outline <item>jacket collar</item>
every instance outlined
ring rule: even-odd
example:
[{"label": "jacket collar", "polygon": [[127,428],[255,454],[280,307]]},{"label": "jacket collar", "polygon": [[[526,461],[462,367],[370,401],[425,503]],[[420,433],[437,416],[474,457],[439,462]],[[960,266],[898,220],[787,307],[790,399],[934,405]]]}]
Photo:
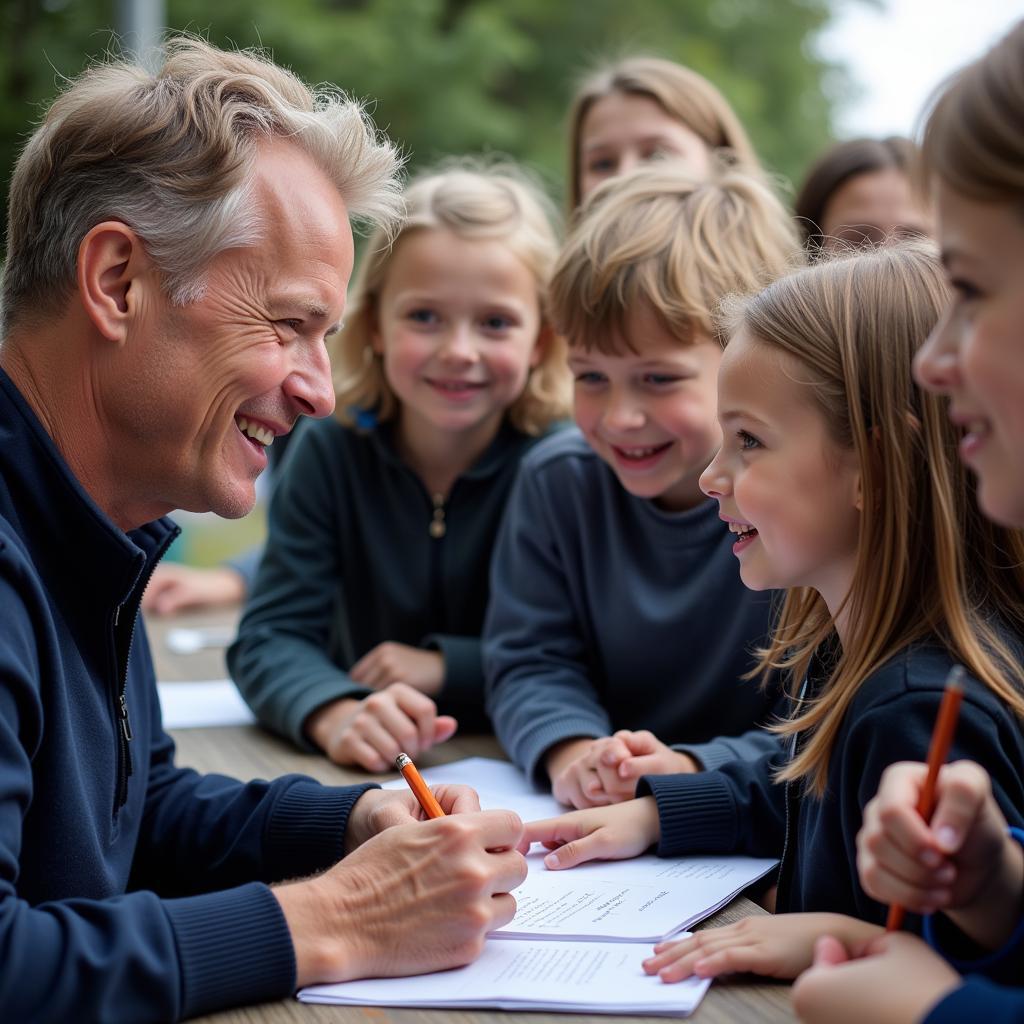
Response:
[{"label": "jacket collar", "polygon": [[[527,436],[512,426],[506,418],[502,422],[495,437],[474,464],[461,475],[461,479],[470,480],[480,480],[489,478],[506,466],[509,453],[519,447]],[[392,419],[382,422],[376,423],[366,433],[384,458],[394,464],[399,465],[408,471],[408,466],[398,452],[395,441],[396,420]]]},{"label": "jacket collar", "polygon": [[61,604],[106,613],[114,606],[138,600],[155,564],[180,530],[166,517],[125,533],[99,508],[72,473],[47,432],[10,377],[0,369],[0,514],[24,542],[29,556],[49,590]]}]

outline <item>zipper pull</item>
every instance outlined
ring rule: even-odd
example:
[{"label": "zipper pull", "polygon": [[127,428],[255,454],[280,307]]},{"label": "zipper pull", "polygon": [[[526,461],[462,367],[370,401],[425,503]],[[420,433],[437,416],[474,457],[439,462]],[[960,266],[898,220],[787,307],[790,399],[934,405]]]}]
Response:
[{"label": "zipper pull", "polygon": [[444,537],[446,533],[444,498],[444,494],[433,494],[433,516],[429,526],[429,532],[431,537],[435,539],[439,539]]},{"label": "zipper pull", "polygon": [[119,701],[120,723],[122,733],[126,742],[130,742],[133,738],[133,734],[131,729],[127,704],[126,695],[122,693]]}]

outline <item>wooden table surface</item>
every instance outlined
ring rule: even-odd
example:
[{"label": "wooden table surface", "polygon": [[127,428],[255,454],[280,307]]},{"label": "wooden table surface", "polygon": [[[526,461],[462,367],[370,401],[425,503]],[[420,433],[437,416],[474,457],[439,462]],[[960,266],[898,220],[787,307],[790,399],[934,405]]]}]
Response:
[{"label": "wooden table surface", "polygon": [[[335,766],[321,756],[304,753],[256,726],[174,730],[180,765],[245,779],[273,777],[287,772],[301,772],[331,785],[395,777],[366,775]],[[300,1004],[293,999],[230,1011],[201,1018],[203,1024],[459,1024],[575,1024],[586,1021],[660,1022],[663,1017],[535,1013],[476,1010],[414,1010]],[[713,984],[692,1019],[699,1024],[794,1022],[787,985],[744,976]],[[147,626],[160,681],[210,679],[226,677],[223,649],[206,649],[191,655],[173,655],[167,650],[164,638],[169,627],[221,625],[235,621],[234,613],[223,612],[215,614],[181,615],[169,620],[150,618]],[[458,736],[416,760],[423,768],[471,756],[503,757],[493,736]],[[741,896],[698,928],[725,923],[765,911]]]}]

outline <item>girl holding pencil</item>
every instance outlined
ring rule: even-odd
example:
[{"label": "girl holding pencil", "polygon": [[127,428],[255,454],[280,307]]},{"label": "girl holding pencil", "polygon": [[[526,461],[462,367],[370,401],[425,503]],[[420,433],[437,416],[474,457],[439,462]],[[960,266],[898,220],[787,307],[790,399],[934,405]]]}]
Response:
[{"label": "girl holding pencil", "polygon": [[644,968],[668,981],[746,970],[790,979],[810,965],[815,938],[830,932],[853,944],[880,934],[887,908],[866,894],[855,872],[856,840],[864,808],[887,765],[910,756],[925,757],[947,675],[956,662],[966,667],[964,694],[952,755],[980,761],[992,776],[997,802],[1010,822],[1024,825],[1024,680],[1017,653],[1024,630],[1024,538],[979,516],[965,469],[956,457],[957,432],[938,397],[915,388],[910,363],[949,299],[942,270],[930,243],[914,242],[828,261],[785,277],[726,313],[727,344],[719,374],[719,415],[725,443],[700,481],[735,534],[740,576],[751,589],[787,588],[774,639],[761,656],[761,668],[786,672],[792,701],[789,717],[776,727],[786,740],[783,751],[700,774],[643,777],[632,802],[577,812],[527,826],[526,838],[549,846],[548,867],[567,868],[591,859],[633,857],[656,843],[659,854],[737,853],[781,857],[775,917],[756,918],[657,947]]},{"label": "girl holding pencil", "polygon": [[[1008,828],[997,785],[983,761],[948,764],[938,775],[935,813],[928,824],[915,811],[926,768],[920,763],[895,764],[884,773],[878,795],[868,804],[858,844],[858,862],[863,888],[877,900],[898,901],[914,912],[934,913],[925,932],[934,948],[909,935],[888,935],[866,947],[829,936],[818,943],[815,966],[798,981],[793,997],[802,1019],[817,1024],[870,1020],[903,1024],[945,1024],[981,1015],[1000,1022],[1024,1019],[1024,832]],[[996,522],[1024,527],[1024,206],[1024,140],[1019,129],[1024,112],[1024,25],[1021,21],[987,55],[957,75],[935,103],[925,128],[924,157],[935,184],[940,241],[955,297],[941,325],[917,357],[915,371],[921,385],[949,399],[949,415],[962,429],[961,455],[977,476],[980,508]]]}]

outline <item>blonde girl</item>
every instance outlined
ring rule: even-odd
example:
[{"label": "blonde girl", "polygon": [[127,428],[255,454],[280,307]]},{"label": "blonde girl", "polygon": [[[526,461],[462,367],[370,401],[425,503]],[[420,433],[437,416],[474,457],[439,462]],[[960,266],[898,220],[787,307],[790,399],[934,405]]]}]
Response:
[{"label": "blonde girl", "polygon": [[293,444],[271,505],[268,547],[228,661],[233,677],[261,721],[303,746],[319,748],[336,762],[384,772],[401,749],[413,755],[449,737],[457,727],[485,730],[479,635],[487,599],[491,547],[517,464],[534,443],[569,413],[571,386],[561,345],[547,325],[544,292],[558,250],[549,202],[512,167],[453,165],[419,179],[407,189],[405,219],[392,243],[381,232],[371,238],[334,353],[337,387],[336,418],[308,424]]},{"label": "blonde girl", "polygon": [[586,78],[572,101],[569,113],[569,162],[568,195],[570,209],[574,209],[600,184],[654,158],[668,158],[683,165],[690,176],[700,179],[710,176],[716,156],[749,173],[760,173],[760,165],[746,132],[730,105],[715,86],[697,72],[668,60],[636,55],[597,69]]},{"label": "blonde girl", "polygon": [[853,943],[878,933],[886,908],[866,895],[855,872],[855,840],[863,810],[888,764],[925,755],[947,671],[959,661],[969,676],[952,756],[978,759],[990,773],[1001,809],[1012,823],[1024,823],[1024,702],[1018,646],[1024,633],[1024,544],[1020,534],[992,525],[979,514],[964,469],[956,457],[957,433],[938,398],[914,387],[911,361],[948,300],[941,267],[930,245],[919,242],[835,260],[782,279],[731,310],[719,381],[719,415],[725,443],[700,481],[737,537],[733,550],[747,587],[788,589],[774,638],[761,657],[761,670],[782,669],[790,678],[791,714],[777,729],[786,739],[785,750],[752,765],[738,762],[701,775],[646,777],[638,788],[639,800],[527,826],[527,838],[553,847],[548,866],[567,867],[595,857],[630,857],[658,842],[658,853],[735,852],[779,856],[777,910],[816,912],[750,920],[658,947],[644,968],[669,980],[744,970],[791,978],[810,964],[815,937],[830,931]]}]

